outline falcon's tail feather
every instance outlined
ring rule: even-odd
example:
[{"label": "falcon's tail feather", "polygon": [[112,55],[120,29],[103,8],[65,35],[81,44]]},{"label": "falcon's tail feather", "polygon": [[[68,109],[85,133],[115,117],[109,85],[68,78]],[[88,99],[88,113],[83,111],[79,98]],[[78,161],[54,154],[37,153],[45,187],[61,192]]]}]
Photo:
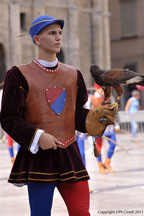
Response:
[{"label": "falcon's tail feather", "polygon": [[130,79],[126,81],[126,83],[127,85],[136,83],[137,84],[141,82],[143,82],[144,84],[144,76],[137,76],[135,77]]}]

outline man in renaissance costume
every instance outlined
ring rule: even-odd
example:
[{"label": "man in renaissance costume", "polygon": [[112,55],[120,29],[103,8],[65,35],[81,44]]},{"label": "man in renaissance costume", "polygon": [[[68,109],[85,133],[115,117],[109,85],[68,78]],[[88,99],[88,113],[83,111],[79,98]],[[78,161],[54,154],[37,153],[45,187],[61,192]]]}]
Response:
[{"label": "man in renaissance costume", "polygon": [[[60,51],[62,40],[62,31],[64,24],[64,20],[54,18],[50,16],[45,15],[37,18],[32,22],[29,33],[38,50],[38,58],[26,65],[14,66],[7,72],[3,91],[1,115],[0,117],[2,128],[21,146],[17,155],[9,177],[8,182],[12,183],[17,186],[27,185],[31,212],[31,216],[50,216],[52,205],[54,190],[56,186],[66,204],[70,216],[89,216],[89,194],[88,181],[89,177],[80,155],[75,135],[75,130],[85,133],[90,131],[86,127],[86,122],[89,117],[90,110],[82,108],[87,100],[87,90],[81,72],[71,66],[59,62],[55,55]],[[109,111],[107,124],[113,123],[113,117],[109,119],[114,113]]]}]

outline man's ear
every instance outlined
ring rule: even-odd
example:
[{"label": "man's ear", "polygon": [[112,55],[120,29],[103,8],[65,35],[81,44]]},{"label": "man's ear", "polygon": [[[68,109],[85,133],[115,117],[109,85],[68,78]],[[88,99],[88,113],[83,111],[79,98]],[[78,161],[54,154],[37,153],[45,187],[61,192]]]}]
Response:
[{"label": "man's ear", "polygon": [[38,46],[40,45],[40,39],[38,35],[35,35],[33,38],[34,43]]}]

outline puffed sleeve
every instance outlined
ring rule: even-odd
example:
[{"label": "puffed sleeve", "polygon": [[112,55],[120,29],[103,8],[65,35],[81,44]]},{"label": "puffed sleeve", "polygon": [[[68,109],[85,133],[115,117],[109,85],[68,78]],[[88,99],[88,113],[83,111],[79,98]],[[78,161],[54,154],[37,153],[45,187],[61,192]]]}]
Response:
[{"label": "puffed sleeve", "polygon": [[2,98],[2,103],[0,116],[0,120],[2,128],[18,143],[24,148],[28,150],[29,150],[35,134],[37,130],[38,129],[28,123],[24,120],[24,112],[26,104],[26,99],[28,92],[28,85],[26,80],[22,74],[16,66],[14,66],[7,72],[5,80]]},{"label": "puffed sleeve", "polygon": [[88,95],[84,80],[82,75],[80,71],[76,71],[78,72],[77,75],[78,73],[77,82],[77,93],[76,110],[76,130],[77,130],[81,132],[86,133],[85,123],[86,117],[89,111],[90,110],[86,109],[83,107],[85,103],[86,103],[88,99]]}]

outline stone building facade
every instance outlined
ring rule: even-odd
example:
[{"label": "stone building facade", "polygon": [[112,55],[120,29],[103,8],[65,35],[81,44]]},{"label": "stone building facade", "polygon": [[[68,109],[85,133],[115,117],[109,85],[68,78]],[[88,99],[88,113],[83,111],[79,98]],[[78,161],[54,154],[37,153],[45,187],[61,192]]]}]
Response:
[{"label": "stone building facade", "polygon": [[[28,63],[37,56],[36,48],[28,34],[29,27],[33,19],[40,15],[46,14],[52,16],[66,20],[65,21],[65,26],[63,32],[63,44],[61,52],[58,56],[59,59],[66,63],[74,66],[83,73],[87,87],[91,86],[93,83],[89,70],[91,64],[94,63],[104,68],[110,68],[110,45],[109,18],[110,16],[108,6],[109,4],[109,0],[1,0],[0,3],[0,74],[0,82],[2,81],[7,70],[13,65],[18,65],[22,63]],[[18,37],[18,36],[23,35],[25,36]]]},{"label": "stone building facade", "polygon": [[[128,68],[133,70],[139,73],[144,74],[144,0],[110,0],[109,2],[110,20],[111,54],[111,64],[112,68]],[[129,85],[129,86],[125,88],[125,93],[122,99],[122,109],[123,109],[128,98],[131,94],[131,91],[137,87],[134,85]],[[144,91],[141,91],[141,105],[144,110]]]}]

